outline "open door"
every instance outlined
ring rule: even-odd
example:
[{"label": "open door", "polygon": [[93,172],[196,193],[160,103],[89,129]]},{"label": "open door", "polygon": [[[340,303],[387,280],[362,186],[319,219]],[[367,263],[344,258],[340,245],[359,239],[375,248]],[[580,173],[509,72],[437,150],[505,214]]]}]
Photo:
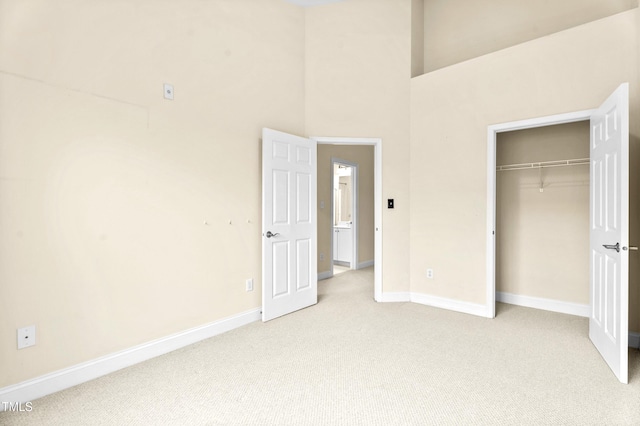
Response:
[{"label": "open door", "polygon": [[617,377],[623,383],[628,383],[628,266],[629,254],[628,225],[629,191],[628,187],[629,169],[628,165],[629,139],[628,83],[623,83],[592,115],[590,121],[591,128],[590,145],[591,172],[590,177],[590,304],[589,337]]},{"label": "open door", "polygon": [[317,303],[317,208],[317,145],[315,141],[265,128],[262,135],[263,146],[262,155],[262,282],[262,320],[267,321]]}]

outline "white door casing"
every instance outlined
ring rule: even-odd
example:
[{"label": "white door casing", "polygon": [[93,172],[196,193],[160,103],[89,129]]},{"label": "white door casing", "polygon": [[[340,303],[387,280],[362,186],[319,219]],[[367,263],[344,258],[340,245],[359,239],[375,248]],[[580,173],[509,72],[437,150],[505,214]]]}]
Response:
[{"label": "white door casing", "polygon": [[262,153],[262,270],[262,320],[267,321],[317,303],[317,143],[312,140],[265,128],[262,135],[263,148]]},{"label": "white door casing", "polygon": [[496,258],[495,234],[496,226],[496,142],[498,133],[543,127],[589,120],[594,110],[582,110],[573,112],[533,118],[491,125],[487,128],[487,202],[486,275],[486,300],[484,316],[491,318],[495,318],[496,286],[495,278]]},{"label": "white door casing", "polygon": [[629,170],[629,137],[628,82],[618,87],[614,93],[592,114],[590,122],[590,158],[591,162],[590,187],[590,304],[589,337],[619,380],[623,383],[628,383],[628,267],[629,255],[628,226],[629,190],[628,186]]}]

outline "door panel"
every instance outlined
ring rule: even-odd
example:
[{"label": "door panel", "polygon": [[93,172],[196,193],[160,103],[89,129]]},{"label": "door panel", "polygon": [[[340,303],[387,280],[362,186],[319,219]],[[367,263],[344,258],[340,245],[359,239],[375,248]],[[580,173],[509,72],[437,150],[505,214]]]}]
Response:
[{"label": "door panel", "polygon": [[628,84],[624,83],[591,115],[590,157],[591,161],[590,203],[591,227],[590,233],[591,267],[590,281],[591,311],[589,325],[589,337],[620,381],[624,383],[628,382],[628,206]]},{"label": "door panel", "polygon": [[296,258],[298,262],[297,267],[297,286],[298,290],[307,289],[310,285],[310,277],[311,275],[309,258],[310,260],[310,242],[309,238],[304,240],[297,240],[297,253]]},{"label": "door panel", "polygon": [[272,244],[273,259],[272,274],[273,298],[289,294],[289,279],[288,275],[289,267],[289,244],[288,240],[283,242],[276,242]]},{"label": "door panel", "polygon": [[317,303],[317,232],[316,228],[317,172],[317,147],[315,141],[269,129],[263,129],[263,260],[263,281],[262,320],[266,321]]}]

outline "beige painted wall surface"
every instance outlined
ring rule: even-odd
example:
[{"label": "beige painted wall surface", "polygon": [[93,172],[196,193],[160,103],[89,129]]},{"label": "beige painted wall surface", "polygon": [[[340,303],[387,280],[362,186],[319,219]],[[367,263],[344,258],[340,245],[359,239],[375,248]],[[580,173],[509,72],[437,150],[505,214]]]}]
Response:
[{"label": "beige painted wall surface", "polygon": [[[374,146],[345,146],[318,144],[318,151],[318,273],[330,271],[331,259],[331,237],[333,230],[332,224],[331,199],[333,191],[331,185],[331,158],[333,157],[352,162],[358,164],[358,184],[359,204],[358,219],[359,223],[358,246],[358,262],[366,262],[374,259]],[[320,253],[324,253],[324,260],[319,260]],[[324,202],[325,209],[320,208],[320,203]]]},{"label": "beige painted wall surface", "polygon": [[409,205],[409,106],[411,63],[411,0],[350,0],[320,7],[306,8],[306,134],[313,136],[374,137],[382,139],[383,199],[392,198],[396,199],[396,209],[383,209],[383,292],[408,291]]},{"label": "beige painted wall surface", "polygon": [[[148,2],[142,1],[115,2],[0,0],[0,341],[0,387],[8,385],[258,307],[261,303],[261,216],[260,139],[263,126],[299,134],[304,132],[304,9],[276,0]],[[37,326],[37,346],[16,351],[16,328],[33,324]],[[161,98],[164,82],[175,85],[175,101]],[[255,277],[257,291],[245,293],[244,279]]]},{"label": "beige painted wall surface", "polygon": [[[630,82],[630,117],[638,117],[640,110],[638,60],[638,8],[449,67],[412,79],[411,116],[411,291],[481,304],[485,303],[486,282],[487,148],[487,125],[598,107],[621,82]],[[640,301],[638,260],[631,256],[631,330],[640,330]],[[638,165],[640,122],[632,118],[630,146],[632,161],[630,179],[631,188],[640,188]],[[640,241],[637,191],[631,191],[631,241]],[[427,280],[425,271],[428,266],[434,268],[435,279]]]},{"label": "beige painted wall surface", "polygon": [[411,42],[412,53],[411,66],[411,77],[422,75],[424,72],[424,57],[425,53],[424,42],[424,27],[425,23],[424,6],[425,0],[412,0],[411,9],[411,27],[412,31]]},{"label": "beige painted wall surface", "polygon": [[551,2],[547,0],[424,0],[424,33],[425,59],[424,71],[428,72],[463,61],[586,23],[637,7],[639,0],[565,0]]},{"label": "beige painted wall surface", "polygon": [[[582,165],[537,169],[500,171],[496,173],[496,290],[519,295],[530,296],[581,304],[589,304],[589,161]],[[497,134],[496,165],[506,165],[533,162],[589,158],[589,121],[502,133]]]}]

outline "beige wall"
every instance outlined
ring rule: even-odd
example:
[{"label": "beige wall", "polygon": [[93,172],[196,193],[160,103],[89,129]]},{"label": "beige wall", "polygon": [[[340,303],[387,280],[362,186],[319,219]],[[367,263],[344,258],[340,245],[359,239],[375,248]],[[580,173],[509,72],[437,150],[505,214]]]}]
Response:
[{"label": "beige wall", "polygon": [[[631,147],[632,162],[630,180],[631,188],[639,188],[638,162],[640,129],[637,118],[640,111],[638,60],[638,8],[452,66],[412,79],[411,128],[411,291],[476,303],[485,303],[486,278],[487,150],[487,125],[597,107],[621,82],[630,81]],[[631,330],[640,330],[639,261],[631,256],[630,296]],[[631,241],[640,241],[637,191],[631,191]],[[427,281],[425,272],[427,267],[435,268],[435,278]]]},{"label": "beige wall", "polygon": [[[279,0],[147,2],[0,0],[0,349],[0,387],[259,307],[261,279],[261,234],[260,138],[263,125],[298,134],[304,133],[304,9]],[[37,346],[16,351],[16,328],[33,324],[37,326]],[[175,84],[175,101],[162,100],[163,82]],[[255,278],[257,291],[245,293],[246,278]]]},{"label": "beige wall", "polygon": [[[518,170],[500,171],[496,173],[496,290],[519,295],[530,296],[581,304],[589,304],[589,161],[584,165]],[[534,162],[589,158],[589,121],[502,133],[497,135],[496,164],[501,165],[520,164]]]},{"label": "beige wall", "polygon": [[[359,226],[358,235],[358,263],[372,261],[374,257],[374,146],[348,146],[319,144],[318,150],[318,273],[328,272],[331,267],[331,241],[333,229],[332,225],[331,198],[333,193],[331,185],[331,161],[332,157],[358,164],[358,195],[359,199],[358,222]],[[319,207],[324,203],[324,209]],[[320,254],[324,255],[320,261]]]},{"label": "beige wall", "polygon": [[[396,199],[396,209],[383,211],[383,291],[388,292],[417,292],[478,303],[485,302],[486,128],[490,124],[595,107],[622,81],[631,81],[632,118],[639,114],[638,57],[640,19],[637,9],[515,46],[412,79],[412,0],[354,0],[304,9],[279,0],[234,0],[163,2],[89,2],[78,0],[0,0],[0,343],[0,387],[259,307],[260,291],[244,292],[244,279],[253,277],[260,289],[260,129],[265,126],[292,133],[317,136],[382,137],[383,197]],[[639,261],[631,259],[632,330],[640,330]],[[20,352],[15,349],[16,328],[32,324],[38,327],[38,345]],[[467,22],[463,13],[446,26],[457,30],[486,19],[471,7]],[[632,194],[632,241],[640,241],[637,195]],[[592,2],[568,9],[584,18],[583,8],[599,17],[605,12]],[[631,156],[640,155],[638,121],[632,121]],[[164,82],[175,84],[175,101],[163,101],[160,91]],[[639,187],[640,167],[631,167],[631,186]],[[426,267],[435,269],[435,280],[425,280]],[[457,51],[441,39],[441,51]],[[624,8],[627,2],[601,2]],[[555,2],[554,10],[564,10],[564,3]]]},{"label": "beige wall", "polygon": [[425,73],[434,70],[541,37],[636,7],[639,0],[564,0],[551,2],[547,0],[424,0],[424,19]]},{"label": "beige wall", "polygon": [[424,57],[425,53],[424,42],[425,23],[424,6],[425,0],[412,0],[411,7],[411,27],[412,31],[411,46],[412,50],[411,69],[411,77],[422,75],[424,72]]},{"label": "beige wall", "polygon": [[372,137],[382,138],[383,199],[392,198],[396,199],[396,208],[392,210],[384,209],[382,218],[383,236],[383,292],[408,291],[409,204],[409,96],[411,65],[411,0],[350,0],[320,7],[307,8],[306,18],[306,134],[313,136]]}]

